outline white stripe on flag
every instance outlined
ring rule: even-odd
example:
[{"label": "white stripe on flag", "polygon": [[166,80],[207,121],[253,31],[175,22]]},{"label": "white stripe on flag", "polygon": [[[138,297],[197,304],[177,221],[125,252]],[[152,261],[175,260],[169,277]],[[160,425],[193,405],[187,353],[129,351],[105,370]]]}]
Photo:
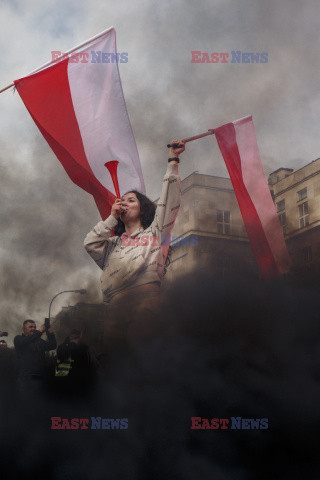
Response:
[{"label": "white stripe on flag", "polygon": [[92,62],[93,56],[90,51],[105,53],[116,53],[116,47],[115,30],[111,30],[108,34],[88,45],[80,51],[89,53],[89,63],[73,63],[69,61],[68,68],[68,76],[73,105],[88,162],[95,176],[102,185],[115,194],[114,187],[110,176],[104,164],[110,160],[119,160],[118,175],[121,194],[134,187],[144,193],[145,189],[139,158],[124,99],[119,74],[117,62],[104,63]]}]

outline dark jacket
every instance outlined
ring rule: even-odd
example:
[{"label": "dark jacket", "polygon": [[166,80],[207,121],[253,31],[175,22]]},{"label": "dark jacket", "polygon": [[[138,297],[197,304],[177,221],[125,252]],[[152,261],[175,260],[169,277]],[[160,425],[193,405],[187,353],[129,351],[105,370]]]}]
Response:
[{"label": "dark jacket", "polygon": [[67,360],[69,357],[73,360],[73,364],[69,376],[76,377],[82,377],[86,375],[90,375],[92,367],[90,356],[89,349],[87,345],[81,342],[77,344],[70,341],[69,337],[67,337],[63,344],[59,345],[57,351],[57,359],[62,362]]},{"label": "dark jacket", "polygon": [[47,333],[48,340],[46,341],[41,338],[42,333],[37,330],[34,334],[26,336],[25,334],[17,335],[14,339],[14,345],[17,353],[19,365],[19,377],[22,378],[42,377],[45,369],[45,351],[47,351],[55,349],[57,345],[56,339],[54,333]]}]

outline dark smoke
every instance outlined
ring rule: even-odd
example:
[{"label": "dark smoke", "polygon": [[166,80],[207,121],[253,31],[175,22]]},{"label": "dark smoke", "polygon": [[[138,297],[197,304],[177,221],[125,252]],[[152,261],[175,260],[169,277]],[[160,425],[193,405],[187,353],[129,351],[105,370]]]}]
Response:
[{"label": "dark smoke", "polygon": [[[128,349],[116,350],[99,370],[99,375],[93,388],[70,396],[58,394],[52,383],[46,395],[23,404],[14,393],[12,377],[14,370],[10,359],[2,358],[2,387],[1,401],[2,423],[0,449],[12,478],[44,476],[49,479],[155,479],[174,478],[185,480],[198,478],[248,480],[276,478],[281,480],[315,478],[319,469],[317,435],[319,423],[320,377],[320,327],[318,315],[320,305],[319,292],[288,286],[278,281],[270,285],[249,282],[242,278],[219,282],[206,273],[186,278],[172,285],[167,292],[165,311],[156,335],[146,340],[137,341]],[[50,416],[89,418],[93,416],[129,419],[129,430],[50,431]],[[269,418],[268,430],[190,430],[192,416],[207,418],[229,418],[234,415],[246,418]]]}]

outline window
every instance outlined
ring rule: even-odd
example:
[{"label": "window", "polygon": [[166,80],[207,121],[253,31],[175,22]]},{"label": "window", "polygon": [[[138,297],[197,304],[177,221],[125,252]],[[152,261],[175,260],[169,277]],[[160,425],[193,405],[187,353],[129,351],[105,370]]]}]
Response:
[{"label": "window", "polygon": [[309,225],[308,205],[308,202],[304,202],[303,204],[299,205],[298,210],[299,208],[299,224],[300,228],[302,228],[308,225]]},{"label": "window", "polygon": [[298,202],[306,198],[307,198],[307,187],[305,187],[305,188],[297,192],[298,200]]},{"label": "window", "polygon": [[283,230],[283,234],[286,235],[287,233],[286,217],[286,213],[283,213],[278,216],[279,217],[280,225],[281,225]]},{"label": "window", "polygon": [[277,212],[279,212],[285,209],[285,199],[284,199],[280,201],[276,204],[277,210]]},{"label": "window", "polygon": [[223,234],[230,235],[231,230],[230,225],[230,211],[227,211],[217,210],[217,229],[219,234]]}]

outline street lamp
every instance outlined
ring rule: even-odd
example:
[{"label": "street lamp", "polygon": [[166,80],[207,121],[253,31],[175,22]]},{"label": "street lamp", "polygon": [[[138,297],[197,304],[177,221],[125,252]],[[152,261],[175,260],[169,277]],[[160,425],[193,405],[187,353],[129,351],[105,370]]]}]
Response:
[{"label": "street lamp", "polygon": [[49,325],[50,323],[51,308],[52,304],[56,297],[64,293],[80,293],[82,295],[86,294],[88,292],[84,289],[79,289],[81,290],[69,290],[60,292],[53,297],[50,303],[49,310]]}]

